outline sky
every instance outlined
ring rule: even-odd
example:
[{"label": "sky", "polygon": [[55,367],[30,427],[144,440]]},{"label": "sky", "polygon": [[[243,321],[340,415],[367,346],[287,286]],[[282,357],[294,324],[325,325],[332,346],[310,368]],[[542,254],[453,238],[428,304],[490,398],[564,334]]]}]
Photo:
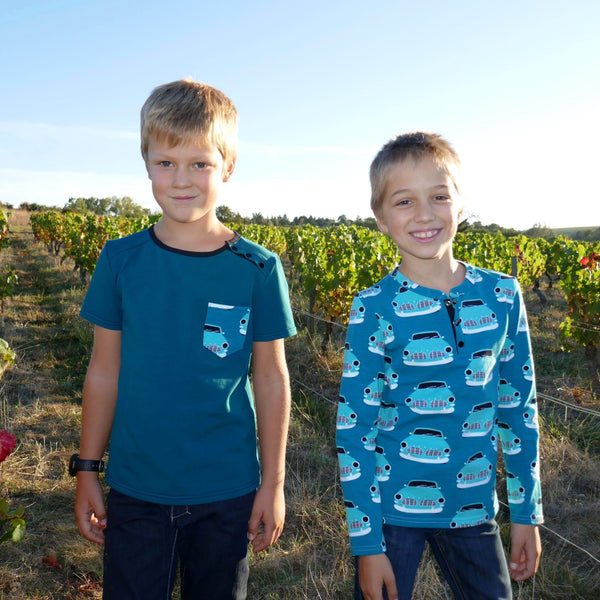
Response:
[{"label": "sky", "polygon": [[395,135],[418,130],[440,133],[454,145],[463,163],[463,188],[467,211],[475,221],[523,230],[538,224],[550,227],[600,226],[598,175],[600,149],[600,3],[595,0],[505,0],[501,3],[483,0],[269,1],[133,0],[0,0],[0,177],[0,202],[15,205],[27,202],[63,207],[70,197],[130,197],[138,204],[156,210],[139,148],[139,110],[154,86],[187,77],[218,87],[232,99],[240,114],[239,154],[234,177],[224,186],[221,203],[242,214],[362,218],[370,216],[368,168],[378,149]]}]

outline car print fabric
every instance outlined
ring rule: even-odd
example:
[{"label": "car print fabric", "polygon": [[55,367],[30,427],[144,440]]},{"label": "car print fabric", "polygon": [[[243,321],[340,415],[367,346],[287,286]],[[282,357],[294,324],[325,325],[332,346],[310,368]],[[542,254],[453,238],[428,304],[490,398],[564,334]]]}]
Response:
[{"label": "car print fabric", "polygon": [[385,549],[381,523],[410,527],[451,528],[474,526],[495,517],[498,507],[495,485],[497,452],[500,448],[504,454],[511,521],[530,525],[542,521],[538,450],[538,425],[533,365],[525,308],[517,280],[503,274],[466,265],[466,278],[450,295],[409,282],[398,269],[372,287],[355,295],[346,338],[337,422],[337,450],[352,552],[356,555],[376,554]]},{"label": "car print fabric", "polygon": [[166,504],[196,504],[238,497],[255,490],[259,482],[254,406],[248,373],[253,342],[285,338],[295,333],[286,280],[278,256],[239,236],[214,252],[203,253],[185,252],[167,247],[156,238],[152,229],[107,242],[99,258],[80,315],[97,325],[122,332],[122,352],[118,399],[110,443],[106,482],[117,491],[142,500]]}]

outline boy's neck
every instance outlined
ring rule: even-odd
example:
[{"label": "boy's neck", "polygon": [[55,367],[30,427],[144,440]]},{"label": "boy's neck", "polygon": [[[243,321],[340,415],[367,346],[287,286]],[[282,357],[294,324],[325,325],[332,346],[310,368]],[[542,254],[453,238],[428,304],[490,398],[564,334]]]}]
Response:
[{"label": "boy's neck", "polygon": [[446,260],[420,260],[414,261],[402,259],[400,263],[399,268],[402,274],[411,281],[429,289],[439,290],[447,294],[454,288],[458,286],[464,281],[466,272],[464,265],[454,258],[450,258]]},{"label": "boy's neck", "polygon": [[235,233],[229,229],[216,218],[209,220],[201,220],[188,223],[174,222],[163,217],[154,225],[154,233],[163,244],[172,248],[192,252],[209,252],[220,249]]}]

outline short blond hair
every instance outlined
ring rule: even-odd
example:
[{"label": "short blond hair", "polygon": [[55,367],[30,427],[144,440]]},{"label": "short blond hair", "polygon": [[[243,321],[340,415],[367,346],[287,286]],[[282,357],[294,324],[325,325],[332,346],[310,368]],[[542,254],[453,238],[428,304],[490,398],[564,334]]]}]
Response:
[{"label": "short blond hair", "polygon": [[196,82],[189,79],[183,79],[159,86],[154,89],[141,109],[141,151],[143,158],[147,163],[149,142],[151,137],[167,141],[172,146],[196,140],[202,140],[215,145],[221,154],[225,162],[234,162],[237,156],[238,114],[233,102],[221,91],[204,83]]},{"label": "short blond hair", "polygon": [[408,159],[416,161],[428,157],[432,159],[438,167],[448,173],[457,191],[459,190],[457,178],[460,162],[458,155],[449,142],[436,133],[415,132],[400,135],[386,143],[377,154],[372,163],[370,169],[371,197],[371,207],[374,213],[378,215],[382,204],[387,183],[387,178],[390,168]]}]

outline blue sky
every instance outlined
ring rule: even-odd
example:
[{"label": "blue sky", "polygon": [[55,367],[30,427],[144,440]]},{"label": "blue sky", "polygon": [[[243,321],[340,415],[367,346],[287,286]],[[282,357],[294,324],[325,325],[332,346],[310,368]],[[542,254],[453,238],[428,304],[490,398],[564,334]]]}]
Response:
[{"label": "blue sky", "polygon": [[0,1],[1,90],[0,95],[0,201],[18,206],[22,201],[63,206],[70,196],[130,196],[142,206],[155,207],[139,151],[138,126],[140,107],[154,86],[187,76],[222,89],[234,101],[240,113],[240,150],[234,177],[225,187],[222,203],[247,216],[260,211],[263,215],[369,216],[368,166],[377,150],[394,135],[419,129],[441,133],[452,142],[462,158],[467,209],[483,222],[524,229],[540,222],[551,227],[600,225],[597,176],[600,153],[600,3],[595,0],[547,1],[510,0],[332,1],[204,1],[30,0],[16,2]]}]

